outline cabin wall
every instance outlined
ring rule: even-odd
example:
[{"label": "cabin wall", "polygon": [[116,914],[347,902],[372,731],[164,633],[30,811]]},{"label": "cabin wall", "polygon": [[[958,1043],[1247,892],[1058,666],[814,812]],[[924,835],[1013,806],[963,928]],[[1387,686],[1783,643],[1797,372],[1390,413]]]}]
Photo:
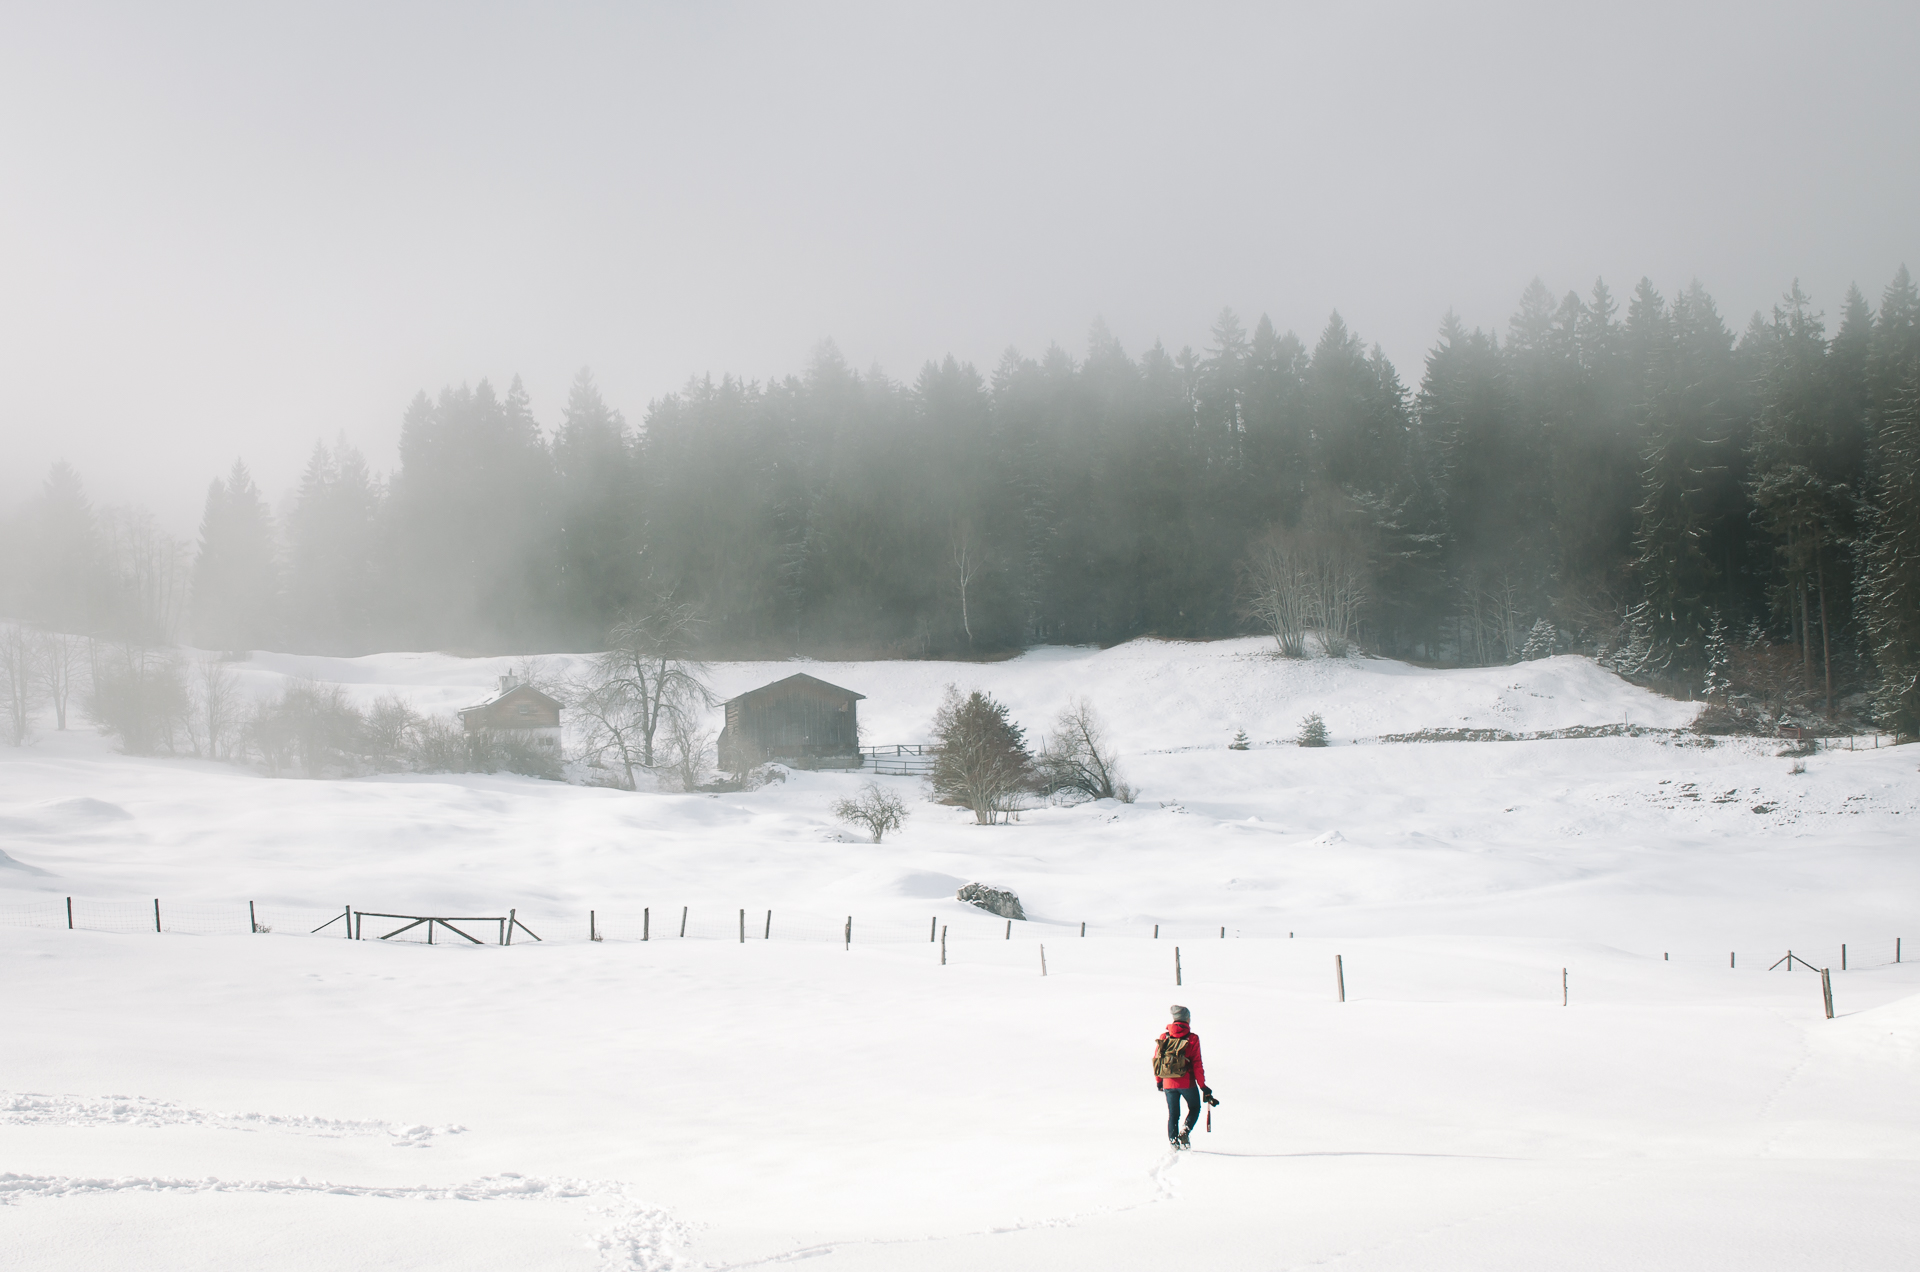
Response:
[{"label": "cabin wall", "polygon": [[729,705],[720,744],[722,767],[737,772],[769,759],[801,759],[853,755],[859,751],[856,700],[799,689],[773,696],[761,697],[748,696]]}]

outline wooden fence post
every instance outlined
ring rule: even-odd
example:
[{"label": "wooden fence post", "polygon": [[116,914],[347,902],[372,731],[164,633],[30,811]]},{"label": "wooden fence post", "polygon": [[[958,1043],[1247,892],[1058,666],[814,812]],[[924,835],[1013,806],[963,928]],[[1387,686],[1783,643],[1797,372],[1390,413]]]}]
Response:
[{"label": "wooden fence post", "polygon": [[1080,935],[1083,939],[1086,935],[1086,931],[1087,925],[1085,921],[1083,921],[1080,926]]},{"label": "wooden fence post", "polygon": [[1563,984],[1563,1007],[1568,1006],[1568,978],[1567,969],[1562,968]]},{"label": "wooden fence post", "polygon": [[1826,1017],[1829,1021],[1834,1018],[1834,1007],[1829,971],[1823,968],[1820,972],[1823,1001]]},{"label": "wooden fence post", "polygon": [[1153,930],[1153,938],[1158,940],[1159,934],[1159,925],[1155,923]]},{"label": "wooden fence post", "polygon": [[1006,923],[1005,939],[1010,941],[1011,933],[1011,926],[1012,920],[1008,919]]},{"label": "wooden fence post", "polygon": [[940,948],[940,963],[943,967],[947,962],[947,928],[943,925],[940,930],[939,940]]},{"label": "wooden fence post", "polygon": [[74,925],[72,899],[69,895],[66,900],[67,925],[69,930],[74,930]]},{"label": "wooden fence post", "polygon": [[1729,960],[1729,966],[1731,970],[1736,967],[1736,952],[1730,951]]},{"label": "wooden fence post", "polygon": [[1176,945],[1175,950],[1176,987],[1182,985],[1182,973],[1180,952],[1180,948]]},{"label": "wooden fence post", "polygon": [[1841,946],[1842,962],[1842,971],[1847,970],[1847,946],[1843,942]]},{"label": "wooden fence post", "polygon": [[680,937],[684,939],[686,927],[689,907],[683,905],[683,914],[680,929]]},{"label": "wooden fence post", "polygon": [[596,912],[591,908],[589,913],[590,921],[590,941],[597,941],[600,939],[597,934]]},{"label": "wooden fence post", "polygon": [[154,914],[155,930],[157,934],[162,931],[160,907],[160,902],[158,898],[154,898]]},{"label": "wooden fence post", "polygon": [[1042,942],[1039,947],[1041,973],[1044,978],[1047,974],[1047,969],[1044,946]]},{"label": "wooden fence post", "polygon": [[249,900],[249,910],[250,932],[253,934],[259,934],[259,928],[254,901]]},{"label": "wooden fence post", "polygon": [[770,909],[766,912],[765,925],[763,936],[763,940],[770,940],[771,920],[773,911]]},{"label": "wooden fence post", "polygon": [[1338,1001],[1345,1003],[1344,974],[1342,956],[1336,955],[1335,959],[1336,967],[1336,976],[1338,995]]},{"label": "wooden fence post", "polygon": [[845,949],[850,950],[852,923],[852,917],[848,916],[846,920],[844,937],[845,941]]},{"label": "wooden fence post", "polygon": [[1220,928],[1220,940],[1225,938],[1226,929],[1224,925]]},{"label": "wooden fence post", "polygon": [[355,939],[354,924],[351,905],[344,906],[345,928],[344,936],[348,939]]},{"label": "wooden fence post", "polygon": [[643,907],[643,941],[650,940],[650,907]]},{"label": "wooden fence post", "polygon": [[938,923],[937,916],[933,916],[930,920],[930,943],[938,940]]},{"label": "wooden fence post", "polygon": [[745,912],[743,907],[739,911],[739,943],[745,944]]},{"label": "wooden fence post", "polygon": [[504,944],[510,946],[512,941],[513,931],[517,917],[517,910],[510,909],[506,928]]}]

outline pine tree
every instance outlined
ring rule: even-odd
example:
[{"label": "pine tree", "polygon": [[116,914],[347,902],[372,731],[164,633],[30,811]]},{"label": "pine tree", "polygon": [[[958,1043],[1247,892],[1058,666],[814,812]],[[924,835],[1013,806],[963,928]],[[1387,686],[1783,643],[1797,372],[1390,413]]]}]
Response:
[{"label": "pine tree", "polygon": [[92,633],[107,619],[111,586],[101,527],[77,472],[63,460],[52,466],[28,513],[26,537],[29,548],[26,581],[27,615],[42,624],[61,632]]},{"label": "pine tree", "polygon": [[371,475],[362,456],[341,437],[333,448],[317,443],[303,472],[287,522],[286,628],[299,650],[337,654],[358,654],[389,646],[404,621],[396,622],[410,598],[402,591],[387,592],[389,577],[381,572],[384,485]]},{"label": "pine tree", "polygon": [[273,522],[265,502],[243,462],[236,460],[226,479],[216,479],[209,488],[201,525],[192,586],[192,627],[195,639],[202,647],[225,650],[244,650],[274,646],[279,629],[280,583]]},{"label": "pine tree", "polygon": [[1731,687],[1729,676],[1731,653],[1726,631],[1720,615],[1715,612],[1705,643],[1706,672],[1703,685],[1704,696],[1711,701],[1722,701]]},{"label": "pine tree", "polygon": [[950,684],[932,728],[939,747],[929,778],[935,800],[963,805],[973,810],[979,825],[1007,821],[1020,796],[1034,787],[1033,760],[1025,744],[1024,728],[1012,722],[1006,705],[977,690],[963,696]]},{"label": "pine tree", "polygon": [[589,371],[584,368],[576,375],[552,447],[558,540],[554,554],[561,577],[558,597],[571,633],[584,637],[607,630],[622,610],[636,601],[640,586],[641,530],[645,517],[632,452],[632,440],[623,416],[605,403]]},{"label": "pine tree", "polygon": [[1876,714],[1882,723],[1908,737],[1920,734],[1920,377],[1915,377],[1884,414],[1877,439],[1881,459],[1873,516],[1860,571],[1859,600],[1880,682],[1876,697]]}]

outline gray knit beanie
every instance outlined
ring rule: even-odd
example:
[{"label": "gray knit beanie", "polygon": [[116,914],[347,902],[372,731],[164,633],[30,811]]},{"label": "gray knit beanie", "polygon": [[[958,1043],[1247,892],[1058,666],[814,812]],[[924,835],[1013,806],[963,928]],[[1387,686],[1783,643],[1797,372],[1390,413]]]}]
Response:
[{"label": "gray knit beanie", "polygon": [[1191,1014],[1185,1006],[1175,1005],[1170,1008],[1172,1021],[1180,1023],[1191,1023]]}]

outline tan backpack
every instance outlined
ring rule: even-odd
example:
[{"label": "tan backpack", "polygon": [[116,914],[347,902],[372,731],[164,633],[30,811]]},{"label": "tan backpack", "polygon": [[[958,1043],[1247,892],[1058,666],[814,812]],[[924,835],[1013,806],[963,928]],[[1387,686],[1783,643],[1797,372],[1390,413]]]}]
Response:
[{"label": "tan backpack", "polygon": [[1190,1076],[1192,1069],[1192,1060],[1188,1046],[1189,1038],[1164,1035],[1157,1041],[1152,1070],[1156,1079],[1183,1078]]}]

